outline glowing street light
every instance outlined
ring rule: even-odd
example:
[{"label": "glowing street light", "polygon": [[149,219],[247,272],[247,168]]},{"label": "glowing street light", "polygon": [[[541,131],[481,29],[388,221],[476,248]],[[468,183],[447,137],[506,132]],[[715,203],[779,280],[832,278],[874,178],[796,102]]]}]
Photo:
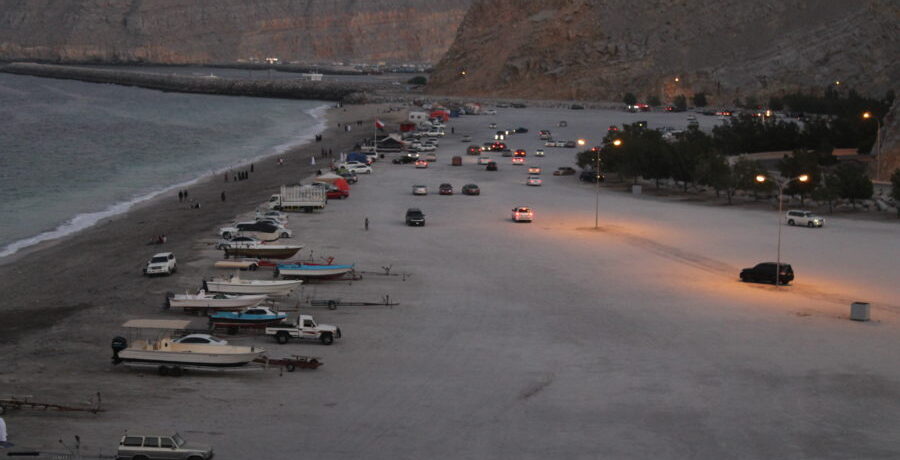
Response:
[{"label": "glowing street light", "polygon": [[880,132],[881,130],[881,122],[879,118],[874,115],[871,111],[866,111],[860,116],[865,120],[874,119],[876,122],[877,131],[876,132],[876,140],[874,148],[876,160],[876,169],[875,178],[878,179],[880,178],[880,161],[881,157],[882,145],[883,140]]},{"label": "glowing street light", "polygon": [[577,143],[579,146],[584,146],[586,143],[585,139],[579,139],[578,138]]},{"label": "glowing street light", "polygon": [[621,146],[623,142],[622,141],[621,139],[616,139],[611,143],[616,147],[617,147]]},{"label": "glowing street light", "polygon": [[[802,174],[798,176],[787,180],[779,181],[771,177],[772,182],[778,186],[779,193],[778,198],[778,229],[777,252],[776,270],[775,279],[775,285],[777,288],[780,284],[780,266],[781,240],[783,192],[786,185],[796,180],[804,183],[810,180],[808,174]],[[756,176],[756,181],[759,183],[763,183],[771,179],[765,175],[761,174]]]}]

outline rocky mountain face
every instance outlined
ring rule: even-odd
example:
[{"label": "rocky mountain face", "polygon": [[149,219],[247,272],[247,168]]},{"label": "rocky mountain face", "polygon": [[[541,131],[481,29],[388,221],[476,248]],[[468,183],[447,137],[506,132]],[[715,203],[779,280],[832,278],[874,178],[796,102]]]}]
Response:
[{"label": "rocky mountain face", "polygon": [[433,62],[440,58],[452,42],[458,25],[468,8],[470,0],[448,2],[435,0],[47,0],[0,0],[0,59],[27,59],[76,62],[220,63],[277,57],[282,61],[328,62],[337,61],[368,62]]},{"label": "rocky mountain face", "polygon": [[809,88],[822,88],[839,80],[844,87],[879,96],[897,84],[900,43],[900,2],[893,0],[643,0],[475,0],[458,30],[457,38],[431,77],[430,92],[443,94],[621,101],[625,92],[633,92],[642,101],[653,94],[668,102],[676,95],[706,92],[714,103],[729,104],[737,98],[768,95]]}]

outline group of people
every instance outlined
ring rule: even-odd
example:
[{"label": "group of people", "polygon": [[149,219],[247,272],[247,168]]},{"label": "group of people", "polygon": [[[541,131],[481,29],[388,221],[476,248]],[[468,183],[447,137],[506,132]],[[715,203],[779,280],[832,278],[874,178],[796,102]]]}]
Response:
[{"label": "group of people", "polygon": [[179,202],[181,202],[186,201],[188,198],[188,191],[186,190],[181,190],[178,192],[178,196]]}]

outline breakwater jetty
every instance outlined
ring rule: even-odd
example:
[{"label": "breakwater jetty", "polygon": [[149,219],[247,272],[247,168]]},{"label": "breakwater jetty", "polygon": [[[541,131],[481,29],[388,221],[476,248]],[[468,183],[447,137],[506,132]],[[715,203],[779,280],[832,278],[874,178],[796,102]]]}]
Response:
[{"label": "breakwater jetty", "polygon": [[175,92],[296,99],[342,101],[348,103],[365,102],[369,95],[380,87],[374,83],[320,81],[312,81],[301,79],[248,79],[179,75],[165,75],[154,73],[89,68],[61,65],[30,63],[13,63],[0,66],[0,72],[14,74],[131,86]]}]

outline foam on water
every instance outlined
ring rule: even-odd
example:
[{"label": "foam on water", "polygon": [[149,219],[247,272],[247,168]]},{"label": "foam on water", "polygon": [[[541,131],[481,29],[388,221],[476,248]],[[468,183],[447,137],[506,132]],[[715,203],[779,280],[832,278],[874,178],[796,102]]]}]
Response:
[{"label": "foam on water", "polygon": [[[169,192],[188,187],[206,177],[248,165],[263,158],[281,153],[294,146],[309,142],[325,129],[326,121],[324,115],[330,104],[322,102],[301,111],[313,120],[303,121],[277,119],[273,131],[274,146],[250,127],[246,135],[250,140],[245,148],[257,150],[257,155],[236,157],[234,151],[217,155],[229,142],[229,138],[218,136],[216,130],[197,140],[196,150],[173,143],[186,151],[184,155],[165,159],[164,168],[155,170],[127,170],[130,162],[110,164],[111,169],[145,179],[145,184],[132,184],[128,180],[107,184],[108,177],[94,177],[89,168],[78,168],[94,159],[77,157],[84,152],[105,147],[91,139],[80,139],[81,130],[69,135],[67,142],[83,142],[89,147],[74,151],[75,158],[65,158],[73,164],[61,169],[67,177],[50,176],[50,182],[40,188],[50,190],[47,200],[57,207],[41,206],[43,197],[30,195],[33,191],[22,192],[19,188],[28,185],[19,177],[28,175],[12,157],[27,150],[32,157],[43,148],[50,156],[60,148],[57,144],[41,145],[42,139],[23,139],[20,133],[12,131],[17,121],[25,126],[36,119],[66,116],[66,120],[77,119],[88,111],[103,111],[105,116],[123,120],[127,125],[132,118],[135,125],[152,122],[158,111],[172,110],[171,95],[135,88],[105,87],[115,95],[104,94],[104,86],[76,82],[49,80],[30,77],[0,76],[0,97],[7,105],[6,112],[16,116],[5,133],[0,126],[0,140],[6,140],[7,144],[0,143],[0,167],[6,167],[7,173],[0,172],[6,184],[0,185],[0,192],[8,222],[21,220],[22,224],[17,228],[20,235],[48,220],[51,213],[58,224],[51,229],[11,239],[0,236],[0,243],[8,243],[0,249],[0,258],[9,256],[25,248],[87,229],[102,220],[126,212],[135,205]],[[287,113],[294,107],[309,106],[312,101],[249,101],[244,98],[214,99],[215,113],[233,106],[240,115],[228,115],[227,123],[240,122],[242,116],[251,121],[257,121],[272,106]],[[90,202],[90,207],[103,209],[78,212],[67,218],[59,212],[68,208],[65,198],[79,197]],[[110,97],[124,97],[134,97],[140,105],[132,113],[129,104],[111,107],[98,105],[107,103]],[[196,121],[179,119],[177,113],[168,118],[166,129],[175,129],[180,125],[196,130]],[[202,104],[211,102],[206,95],[175,95]],[[187,170],[180,178],[170,177],[171,168],[180,166],[182,160]],[[205,163],[211,167],[191,173],[189,164]],[[36,157],[33,168],[42,169],[41,157]],[[34,104],[35,94],[39,94],[47,99]],[[199,135],[192,131],[185,137],[192,140]],[[252,106],[246,115],[240,111],[248,104]],[[28,226],[29,217],[38,216],[33,225]],[[59,130],[72,129],[67,124],[59,124]],[[166,183],[165,178],[176,178],[176,183]],[[207,160],[191,154],[208,154]],[[147,175],[156,180],[147,185]],[[8,106],[20,102],[18,110]],[[158,107],[153,107],[156,100],[161,100]],[[165,139],[159,139],[165,150]],[[38,175],[43,182],[49,179]],[[122,179],[114,173],[113,178]]]}]

